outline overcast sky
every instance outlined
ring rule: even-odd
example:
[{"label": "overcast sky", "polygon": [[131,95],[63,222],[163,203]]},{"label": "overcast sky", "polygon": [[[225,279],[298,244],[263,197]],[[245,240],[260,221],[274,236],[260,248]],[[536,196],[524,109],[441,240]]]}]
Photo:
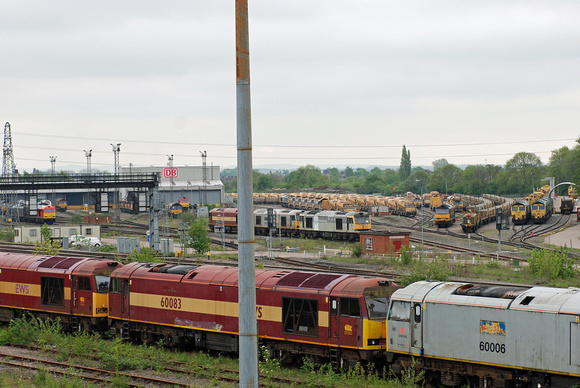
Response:
[{"label": "overcast sky", "polygon": [[[403,144],[410,150],[412,164],[428,166],[442,157],[455,164],[502,164],[518,152],[534,152],[547,164],[551,151],[564,146],[573,147],[580,131],[580,1],[483,1],[249,0],[253,152],[253,166],[287,164],[399,166]],[[229,168],[236,165],[235,1],[102,1],[94,2],[62,1],[3,1],[0,10],[0,122],[10,122],[16,168],[50,170],[49,156],[56,156],[56,170],[72,165],[86,166],[85,150],[93,149],[92,168],[112,170],[114,160],[111,143],[121,143],[120,164],[165,166],[173,153],[175,165],[201,165],[200,151],[207,151],[207,163]]]}]

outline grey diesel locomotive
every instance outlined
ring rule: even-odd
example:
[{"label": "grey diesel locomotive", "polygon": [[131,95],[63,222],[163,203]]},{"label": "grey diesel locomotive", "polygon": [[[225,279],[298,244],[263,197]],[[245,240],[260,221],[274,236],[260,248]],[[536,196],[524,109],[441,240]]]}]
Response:
[{"label": "grey diesel locomotive", "polygon": [[580,288],[519,287],[479,285],[467,283],[421,281],[394,292],[391,299],[387,323],[387,353],[394,370],[404,371],[412,362],[412,356],[416,361],[416,368],[425,370],[426,379],[433,386],[443,385],[453,387],[537,387],[568,388],[580,385]]}]

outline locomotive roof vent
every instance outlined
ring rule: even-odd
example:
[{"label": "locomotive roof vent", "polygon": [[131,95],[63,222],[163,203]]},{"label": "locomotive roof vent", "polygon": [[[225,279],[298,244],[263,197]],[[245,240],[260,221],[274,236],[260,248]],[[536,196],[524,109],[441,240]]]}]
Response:
[{"label": "locomotive roof vent", "polygon": [[191,265],[162,265],[164,266],[159,266],[152,269],[152,272],[164,273],[171,274],[175,274],[184,275],[193,270],[197,268],[197,266]]},{"label": "locomotive roof vent", "polygon": [[536,297],[532,296],[526,296],[522,301],[520,304],[523,305],[529,305],[531,301]]},{"label": "locomotive roof vent", "polygon": [[381,280],[379,281],[378,282],[379,286],[391,286],[392,282],[393,281],[387,280]]}]

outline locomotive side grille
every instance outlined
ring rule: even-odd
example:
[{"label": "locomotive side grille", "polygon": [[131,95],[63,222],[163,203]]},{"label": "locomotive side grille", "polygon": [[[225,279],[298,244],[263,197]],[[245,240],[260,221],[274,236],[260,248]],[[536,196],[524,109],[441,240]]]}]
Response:
[{"label": "locomotive side grille", "polygon": [[336,279],[342,275],[328,274],[316,274],[316,275],[308,279],[300,285],[302,287],[318,289],[323,289],[331,282]]},{"label": "locomotive side grille", "polygon": [[56,257],[52,257],[40,263],[38,267],[43,268],[52,268],[67,269],[71,267],[75,264],[86,259],[82,258],[72,258]]},{"label": "locomotive side grille", "polygon": [[304,272],[294,272],[296,273],[291,273],[285,276],[278,281],[276,285],[279,286],[285,286],[305,288],[318,289],[323,289],[329,284],[335,280],[341,277],[343,275],[329,274],[319,274]]}]

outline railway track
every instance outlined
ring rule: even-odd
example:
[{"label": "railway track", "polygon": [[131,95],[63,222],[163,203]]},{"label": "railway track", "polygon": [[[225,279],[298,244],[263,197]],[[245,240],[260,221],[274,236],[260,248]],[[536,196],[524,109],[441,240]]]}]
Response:
[{"label": "railway track", "polygon": [[[86,257],[103,258],[115,260],[116,259],[122,258],[127,256],[127,254],[114,252],[100,252],[87,250],[67,249],[61,249],[59,255],[69,257]],[[0,251],[4,252],[21,253],[31,254],[34,253],[35,249],[34,245],[29,244],[13,243],[8,243],[0,242]]]},{"label": "railway track", "polygon": [[[41,348],[34,346],[28,346],[23,354],[22,346],[4,346],[0,352],[0,363],[6,366],[33,371],[48,371],[63,378],[74,378],[89,381],[108,386],[113,384],[120,377],[124,379],[124,386],[133,387],[157,387],[161,386],[174,387],[189,387],[198,385],[200,379],[209,380],[217,380],[231,384],[239,384],[239,371],[222,367],[212,368],[212,371],[207,371],[200,366],[185,362],[171,360],[171,365],[163,365],[164,372],[162,376],[157,376],[146,370],[127,372],[113,371],[70,362],[54,361],[44,355]],[[294,386],[299,385],[303,382],[294,379],[265,375],[260,373],[260,386],[265,387],[272,386],[272,384]],[[68,358],[84,359],[87,364],[93,363],[100,364],[100,357],[83,354],[67,353]],[[56,355],[59,351],[55,350],[51,352]],[[93,350],[96,354],[99,350]]]},{"label": "railway track", "polygon": [[[528,226],[524,232],[515,231],[515,226],[513,227],[514,233],[521,233],[514,238],[512,237],[506,240],[502,239],[500,244],[526,250],[543,249],[557,252],[560,250],[548,248],[527,242],[531,238],[549,234],[562,228],[569,222],[571,215],[564,215],[554,224],[547,225],[543,224],[533,224]],[[433,229],[423,227],[423,233],[454,237],[461,239],[468,239],[468,234],[452,232],[444,228]],[[373,224],[416,231],[421,231],[421,218],[410,226],[391,224],[383,221],[373,220]],[[498,245],[498,239],[488,237],[478,232],[471,234],[477,236],[478,241],[493,243]],[[576,260],[580,260],[580,255],[568,252],[568,257]],[[440,244],[433,242],[433,245]],[[421,240],[415,240],[416,243]],[[495,254],[491,254],[495,258]],[[518,260],[523,261],[519,257]],[[481,252],[482,255],[486,254]]]},{"label": "railway track", "polygon": [[191,383],[183,383],[175,379],[164,379],[134,374],[136,373],[126,373],[115,371],[110,371],[67,362],[59,362],[37,357],[16,355],[12,352],[0,352],[0,362],[4,365],[27,370],[39,372],[48,370],[51,374],[60,376],[64,378],[80,378],[85,381],[90,381],[100,384],[111,385],[118,376],[128,379],[127,386],[132,387],[155,386],[191,387]]},{"label": "railway track", "polygon": [[410,238],[410,241],[419,244],[422,242],[427,245],[448,251],[450,253],[454,253],[465,254],[473,257],[478,256],[484,258],[490,258],[502,260],[508,262],[513,262],[513,260],[528,261],[521,258],[503,254],[495,253],[487,253],[477,250],[439,242],[426,240],[422,240],[418,238]]}]

